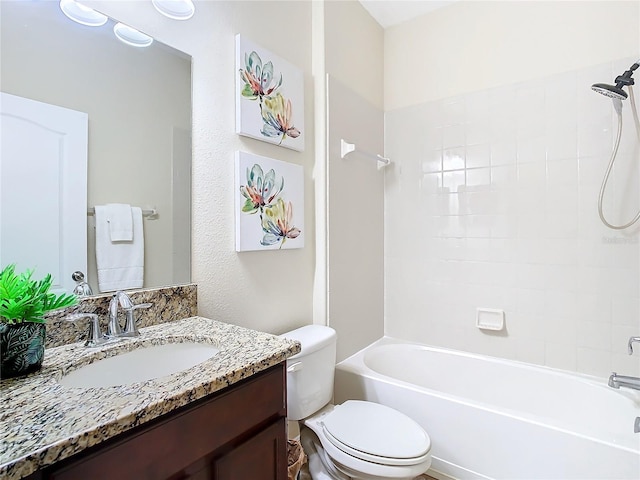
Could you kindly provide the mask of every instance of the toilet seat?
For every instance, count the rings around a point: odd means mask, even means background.
[[[422,462],[429,456],[431,445],[430,439],[426,433],[417,423],[407,416],[389,407],[376,403],[364,401],[349,400],[335,407],[321,422],[323,432],[328,440],[336,447],[348,454],[366,461],[387,465],[414,465]]]
[[[348,401],[338,406],[329,405],[304,420],[304,424],[314,431],[323,447],[339,470],[354,478],[363,478],[359,474],[366,474],[376,478],[413,478],[425,472],[431,464],[431,444],[428,436],[421,427],[408,417],[391,408],[371,402]],[[415,445],[396,457],[389,455],[399,453],[397,448],[384,449],[384,438],[392,440],[400,438],[407,432],[423,437]],[[347,432],[365,432],[371,438],[354,448],[356,437],[351,437]],[[397,428],[397,424],[393,424],[391,429],[386,421],[397,419],[396,414],[408,420],[408,428]],[[378,430],[377,434],[371,433],[371,429],[362,428],[366,425],[374,425],[373,430]],[[371,439],[375,436],[383,441],[377,442]],[[380,422],[376,417],[375,412],[380,416]],[[340,425],[344,426],[344,432],[340,430]],[[385,443],[389,448],[390,442]],[[351,402],[355,402],[344,409]]]

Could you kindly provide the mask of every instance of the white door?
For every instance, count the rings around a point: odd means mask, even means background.
[[[87,257],[87,164],[88,114],[4,93],[0,94],[0,269],[15,262],[17,271],[35,269],[34,278],[41,278],[49,272],[53,275],[55,292],[71,292],[75,285],[70,275],[78,269],[86,274]]]

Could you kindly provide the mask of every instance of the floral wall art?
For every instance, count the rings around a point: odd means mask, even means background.
[[[238,34],[236,38],[236,66],[237,72],[236,87],[236,133],[256,139],[300,151],[304,151],[304,81],[302,71],[271,52],[255,44]]]
[[[236,251],[269,250],[300,248],[304,247],[304,200],[303,167],[298,165],[244,152],[236,152]]]

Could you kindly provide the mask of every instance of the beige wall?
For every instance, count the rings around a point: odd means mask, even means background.
[[[352,0],[346,1],[326,1],[325,6],[325,58],[326,72],[342,83],[356,92],[373,106],[379,109],[383,109],[383,96],[384,30],[357,1]]]
[[[311,322],[314,257],[314,187],[312,179],[314,164],[314,139],[312,134],[306,136],[305,151],[301,153],[234,134],[236,77],[234,39],[237,32],[242,34],[302,69],[305,81],[305,126],[308,132],[314,131],[313,102],[313,86],[311,74],[311,2],[238,2],[234,1],[196,2],[197,12],[193,18],[185,22],[172,21],[156,13],[150,2],[113,2],[104,0],[90,3],[101,10],[154,36],[160,40],[191,55],[193,59],[193,147],[192,280],[198,284],[198,306],[201,315],[265,331],[277,333]],[[234,153],[237,149],[301,165],[305,167],[305,248],[296,250],[236,253],[234,239]]]
[[[386,111],[432,100],[572,70],[634,55],[640,50],[638,35],[640,17],[638,1],[488,1],[462,1],[402,24],[385,30],[385,65],[384,82]]]
[[[322,31],[324,35],[322,42],[324,69],[317,75],[324,80],[328,74],[328,86],[323,83],[318,88],[329,97],[322,100],[322,108],[327,105],[325,122],[326,126],[326,200],[317,207],[327,217],[323,225],[326,229],[326,293],[327,321],[338,333],[337,361],[342,360],[383,335],[383,306],[384,286],[383,243],[384,172],[377,170],[375,161],[353,154],[344,160],[340,158],[340,142],[342,138],[368,152],[383,153],[382,71],[383,60],[383,30],[357,1],[329,2],[324,4]]]

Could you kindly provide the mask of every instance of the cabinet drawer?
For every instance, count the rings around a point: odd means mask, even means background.
[[[197,403],[166,415],[150,426],[142,426],[129,433],[122,434],[122,439],[104,447],[96,446],[84,457],[52,472],[50,477],[59,480],[74,480],[88,477],[93,480],[108,479],[156,480],[169,478],[200,459],[208,456],[228,443],[241,441],[275,420],[286,415],[285,364],[280,364]]]

